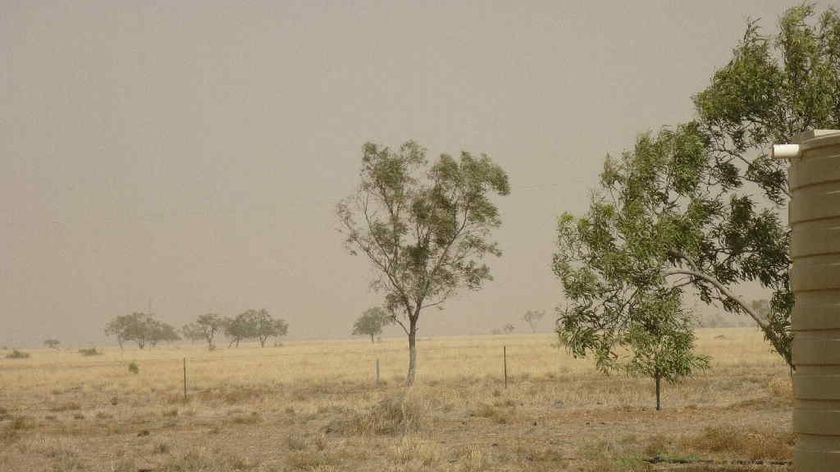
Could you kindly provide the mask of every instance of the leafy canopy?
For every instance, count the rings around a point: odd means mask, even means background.
[[[337,213],[346,245],[351,254],[363,254],[377,271],[372,286],[384,294],[384,307],[409,336],[410,363],[407,383],[413,383],[415,360],[414,340],[421,311],[426,308],[440,305],[460,288],[477,289],[492,276],[483,259],[489,255],[499,256],[502,252],[490,238],[491,232],[501,224],[498,209],[491,199],[492,195],[507,195],[510,191],[506,173],[485,155],[476,156],[463,151],[458,160],[444,153],[430,166],[426,158],[426,150],[416,143],[409,141],[396,150],[370,143],[364,144],[359,188],[356,193],[338,204]]]
[[[352,334],[369,336],[373,342],[374,337],[381,334],[384,327],[393,322],[393,316],[380,307],[374,307],[367,310],[354,322]]]

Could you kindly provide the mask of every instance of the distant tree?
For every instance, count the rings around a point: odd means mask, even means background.
[[[209,313],[201,315],[193,322],[186,325],[182,328],[182,332],[187,339],[194,340],[202,340],[207,342],[208,346],[211,350],[215,348],[214,341],[215,336],[220,332],[224,330],[226,323],[226,319],[221,315]]]
[[[43,342],[44,346],[45,346],[51,349],[57,349],[60,344],[60,341],[56,339],[47,339]]]
[[[205,341],[203,330],[194,322],[183,325],[181,328],[180,332],[183,338],[189,340],[193,342],[198,341]]]
[[[374,343],[375,337],[381,334],[384,327],[393,323],[393,315],[388,314],[382,307],[374,307],[367,310],[354,322],[352,335],[363,335],[370,336],[371,343]]]
[[[223,330],[226,337],[230,340],[228,347],[234,346],[238,348],[241,341],[246,340],[252,336],[252,332],[244,313],[227,319],[226,318]]]
[[[528,310],[523,316],[522,318],[529,326],[533,333],[537,332],[536,331],[536,323],[540,320],[545,316],[545,311]]]
[[[515,328],[513,324],[508,323],[503,326],[501,330],[504,334],[510,334],[514,332]]]
[[[407,333],[409,348],[409,361],[406,385],[413,385],[416,374],[416,339],[419,319],[423,309],[440,305],[460,288],[479,289],[485,281],[491,279],[489,267],[482,261],[489,255],[499,256],[501,252],[490,239],[491,231],[501,225],[499,211],[490,197],[494,194],[507,196],[509,188],[507,173],[487,156],[476,157],[464,151],[458,160],[444,154],[431,166],[427,165],[426,150],[414,142],[407,142],[396,151],[370,143],[363,145],[361,184],[356,193],[340,203],[336,210],[348,250],[352,254],[362,253],[372,264],[378,275],[371,285],[385,294],[385,311],[394,314],[394,321]]]
[[[231,341],[230,345],[239,346],[240,341],[250,339],[257,339],[262,347],[264,347],[267,340],[272,337],[276,337],[285,336],[288,331],[288,325],[285,320],[272,318],[265,309],[255,310],[251,309],[242,313],[225,323],[225,333]]]
[[[139,348],[143,349],[147,346],[156,346],[159,342],[174,341],[180,339],[174,327],[168,324],[155,319],[153,315],[140,312],[136,312],[129,315],[122,315],[117,317],[106,325],[105,332],[108,335],[115,336],[122,350],[123,343],[128,341],[136,342]]]
[[[285,336],[288,331],[288,325],[284,320],[271,317],[265,308],[256,311],[252,311],[250,315],[250,321],[253,325],[253,329],[254,335],[259,342],[261,347],[265,347],[266,342],[269,338]]]

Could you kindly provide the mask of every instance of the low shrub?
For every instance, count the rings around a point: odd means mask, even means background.
[[[90,347],[92,348],[83,348],[78,351],[81,355],[86,356],[93,356],[102,355],[103,353],[98,351],[95,347]]]

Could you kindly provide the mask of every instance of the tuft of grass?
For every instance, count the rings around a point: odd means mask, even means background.
[[[502,407],[497,405],[492,405],[484,403],[480,403],[478,407],[471,411],[471,415],[477,417],[487,418],[498,424],[507,424],[511,422],[512,418],[511,409]],[[500,403],[500,405],[510,406],[506,403]]]
[[[139,370],[139,365],[134,361],[133,361],[128,364],[128,371],[133,374],[139,374],[140,368]]]
[[[50,412],[56,412],[77,411],[82,409],[81,405],[77,402],[71,401],[51,406],[49,409]]]
[[[762,431],[754,429],[745,429],[728,426],[722,427],[708,427],[699,434],[685,439],[683,444],[687,447],[697,451],[728,454],[742,459],[753,460],[791,460],[795,437],[794,433],[785,433]]]
[[[247,425],[251,425],[261,423],[262,419],[258,412],[252,412],[249,414],[236,414],[227,420],[232,424]]]
[[[400,394],[382,400],[361,413],[356,413],[349,418],[330,425],[327,430],[340,432],[346,434],[377,434],[390,435],[403,434],[419,430],[425,411],[425,406],[416,398],[407,394]]]

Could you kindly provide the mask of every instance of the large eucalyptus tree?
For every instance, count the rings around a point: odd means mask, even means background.
[[[402,327],[408,337],[409,361],[406,384],[413,385],[416,374],[416,340],[420,316],[424,309],[442,304],[460,288],[479,289],[484,282],[491,279],[490,270],[483,260],[489,255],[498,256],[502,253],[490,238],[492,231],[501,225],[499,212],[491,196],[509,194],[508,177],[504,171],[486,155],[476,156],[463,151],[458,159],[445,154],[429,165],[424,148],[411,140],[396,150],[370,143],[364,145],[360,175],[361,183],[357,191],[337,205],[337,213],[346,245],[351,254],[364,254],[378,274],[371,285],[385,295],[384,306],[396,324]]]

